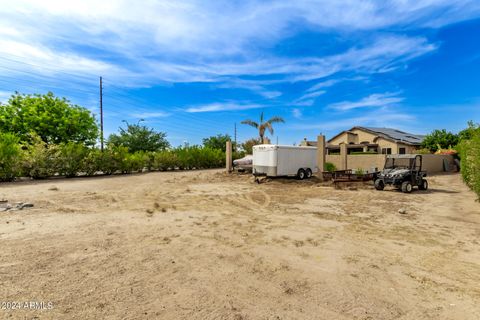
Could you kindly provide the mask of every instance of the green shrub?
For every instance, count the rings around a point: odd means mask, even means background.
[[[109,145],[104,151],[101,155],[101,159],[100,161],[101,167],[101,171],[105,174],[109,175],[115,173],[119,171],[123,172],[128,168],[125,164],[128,153],[128,148],[121,146],[115,146]]]
[[[96,174],[98,173],[96,172],[102,171],[103,164],[102,159],[103,161],[101,150],[97,149],[90,149],[84,158],[81,170],[88,176],[92,176]]]
[[[232,155],[232,160],[240,159],[246,156],[246,153],[243,151],[236,151],[238,152],[233,152]]]
[[[28,145],[24,153],[23,166],[22,171],[24,175],[36,179],[44,179],[55,175],[58,170],[58,163],[57,159],[58,145],[52,145],[48,146],[39,136],[32,136],[32,143]]]
[[[432,154],[432,153],[429,149],[425,148],[420,148],[422,149],[418,149],[414,152],[417,154]]]
[[[176,157],[174,153],[169,150],[165,150],[163,151],[159,151],[154,153],[153,166],[153,168],[157,170],[164,171],[170,169],[175,169],[176,163]]]
[[[136,152],[134,153],[129,153],[125,156],[124,161],[122,165],[122,173],[141,172],[145,167],[145,154],[142,152]]]
[[[12,181],[21,174],[22,155],[22,151],[19,138],[11,133],[0,133],[0,181]]]
[[[464,180],[467,185],[480,197],[480,133],[476,133],[468,140],[462,140],[458,146],[461,163],[461,173]]]
[[[356,152],[352,152],[348,155],[367,155],[378,154],[378,152],[372,151],[364,151],[366,152],[360,151],[354,151]]]
[[[22,152],[21,146],[18,139],[10,134],[3,134],[0,143],[0,181],[12,180],[22,172],[27,176],[37,179],[50,177],[57,174],[72,177],[84,174],[84,175],[91,176],[101,172],[108,175],[118,172],[125,173],[140,172],[147,168],[147,170],[172,170],[179,169],[183,170],[216,168],[223,167],[225,163],[225,151],[208,147],[192,146],[154,152],[141,152],[129,153],[126,147],[109,145],[103,152],[95,148],[89,148],[81,144],[71,142],[58,145],[47,145],[39,138],[34,138],[34,142]]]
[[[333,163],[327,162],[325,164],[325,170],[328,172],[333,172],[337,170],[336,166]]]
[[[67,142],[69,143],[60,144],[56,153],[57,162],[58,168],[58,173],[67,177],[72,177],[77,176],[81,172],[83,168],[84,160],[87,156],[89,151],[88,148],[81,144],[71,142]]]

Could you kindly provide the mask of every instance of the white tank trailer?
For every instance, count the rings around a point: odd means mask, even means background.
[[[253,174],[256,176],[266,176],[270,177],[285,176],[295,176],[299,179],[309,178],[318,171],[317,164],[317,147],[279,145],[268,144],[267,144],[253,146]]]

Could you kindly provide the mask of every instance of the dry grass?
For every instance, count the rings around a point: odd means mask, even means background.
[[[0,238],[2,242],[0,269],[3,301],[52,301],[55,307],[49,311],[0,310],[2,317],[16,319],[35,316],[48,319],[416,319],[480,319],[480,250],[480,206],[457,174],[430,178],[431,190],[407,195],[394,191],[377,192],[368,185],[347,186],[337,190],[328,184],[316,181],[274,180],[258,185],[248,176],[227,176],[219,171],[197,171],[86,179],[55,180],[56,190],[51,192],[52,181],[0,185],[0,197],[15,202],[34,202],[35,208],[0,214]],[[407,214],[399,214],[399,209],[405,209]]]

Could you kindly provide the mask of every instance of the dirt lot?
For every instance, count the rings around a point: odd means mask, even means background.
[[[54,308],[42,310],[0,310],[0,318],[13,319],[102,319],[480,319],[480,205],[456,175],[430,177],[430,191],[405,194],[393,190],[380,192],[368,187],[352,187],[339,190],[314,181],[278,180],[259,185],[252,183],[250,176],[227,176],[219,171],[191,172],[157,173],[99,178],[43,181],[0,185],[0,199],[35,203],[35,208],[19,211],[0,212],[0,278],[2,302],[51,302]],[[404,207],[406,214],[398,213]]]

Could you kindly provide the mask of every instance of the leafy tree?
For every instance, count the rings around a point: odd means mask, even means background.
[[[139,151],[155,151],[167,149],[170,145],[166,138],[166,133],[162,132],[157,132],[143,125],[138,124],[131,124],[127,123],[127,128],[125,129],[120,127],[119,130],[120,130],[119,134],[113,134],[109,136],[107,143],[114,146],[122,146],[128,148],[128,151],[132,153]]]
[[[445,149],[457,145],[458,141],[459,141],[458,136],[450,132],[447,132],[445,129],[439,130],[438,129],[427,135],[426,135],[422,143],[422,148],[425,148],[433,152],[437,151],[440,148]]]
[[[241,145],[243,150],[244,150],[246,154],[253,154],[253,146],[256,145],[261,144],[261,140],[252,138],[252,139],[247,140]]]
[[[20,141],[18,137],[13,134],[9,133],[0,133],[0,181],[12,181],[20,174],[22,158],[22,152]]]
[[[226,143],[227,141],[231,141],[231,139],[230,135],[226,134],[217,134],[219,135],[209,137],[203,139],[203,145],[206,147],[213,149],[218,149],[223,151],[224,153],[226,150]],[[235,147],[234,145],[233,148]]]
[[[264,117],[264,113],[262,112],[260,116],[260,121],[258,122],[253,121],[249,119],[243,121],[240,123],[245,124],[251,126],[257,129],[258,129],[260,142],[264,142],[265,131],[268,130],[272,136],[274,132],[274,130],[272,124],[275,123],[285,123],[284,119],[280,117],[276,116],[273,117],[268,120],[265,121]]]
[[[33,135],[38,135],[46,144],[57,144],[71,142],[93,145],[98,137],[98,129],[96,121],[90,111],[80,106],[71,104],[67,99],[56,97],[50,92],[43,95],[38,94],[30,95],[21,94],[17,92],[8,100],[7,104],[0,105],[0,131],[14,133],[24,142],[33,142]]]
[[[460,141],[472,139],[473,136],[480,134],[480,126],[479,124],[475,124],[473,121],[469,121],[468,123],[468,127],[458,133],[458,137]]]
[[[457,147],[458,148],[461,162],[460,170],[463,178],[466,183],[472,190],[476,192],[480,201],[480,156],[479,158],[480,150],[480,131],[477,126],[477,129],[472,131],[468,139],[462,139]]]

